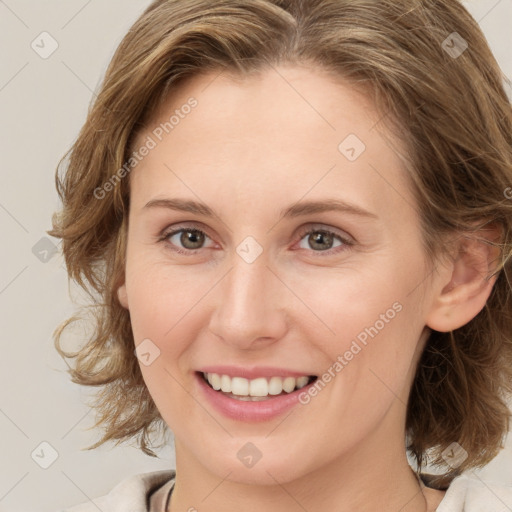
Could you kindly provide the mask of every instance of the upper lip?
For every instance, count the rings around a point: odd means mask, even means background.
[[[250,380],[260,377],[274,377],[272,376],[289,377],[314,376],[314,374],[306,371],[304,372],[291,370],[283,368],[262,366],[258,367],[254,366],[250,367],[230,366],[224,365],[204,366],[196,371],[198,372],[209,373],[215,373],[221,375],[227,375],[231,377],[242,377]]]

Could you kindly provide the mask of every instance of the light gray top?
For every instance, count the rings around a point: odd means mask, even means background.
[[[124,480],[117,485],[106,495],[85,503],[71,507],[59,512],[165,512],[174,485],[175,471],[173,470],[137,474]],[[436,512],[505,512],[512,511],[512,486],[499,485],[488,482],[467,474],[463,474],[453,480]]]

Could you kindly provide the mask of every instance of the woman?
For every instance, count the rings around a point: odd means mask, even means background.
[[[422,511],[501,510],[512,505],[512,489],[483,486],[471,470],[489,462],[499,451],[510,424],[507,400],[512,390],[511,241],[512,203],[506,193],[512,182],[512,113],[498,66],[478,26],[457,1],[281,0],[157,0],[148,7],[120,44],[57,187],[64,205],[50,234],[62,238],[69,275],[92,293],[98,307],[94,335],[78,353],[66,354],[56,342],[62,356],[77,358],[70,372],[74,382],[101,387],[95,406],[105,436],[95,445],[137,437],[142,450],[151,455],[151,433],[169,428],[176,441],[176,470],[133,476],[97,502],[101,510],[202,511]],[[423,473],[427,462],[437,467],[437,476]],[[91,502],[71,511],[97,509]]]

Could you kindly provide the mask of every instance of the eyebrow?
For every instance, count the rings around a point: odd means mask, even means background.
[[[377,215],[358,206],[338,199],[324,199],[326,200],[306,201],[296,203],[282,210],[280,214],[282,218],[292,218],[331,211],[335,211],[372,219],[378,219]],[[191,200],[176,198],[151,199],[143,208],[165,208],[177,211],[181,211],[208,217],[219,217],[210,207],[203,203]]]

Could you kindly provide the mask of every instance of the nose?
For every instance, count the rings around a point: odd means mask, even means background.
[[[275,270],[271,270],[265,257],[261,255],[250,264],[235,253],[232,262],[232,266],[217,286],[215,295],[216,303],[210,319],[210,331],[224,342],[238,349],[249,350],[256,350],[264,348],[274,343],[285,335],[287,328],[287,320],[285,306],[287,300],[286,293],[290,294],[283,283],[277,276]]]

